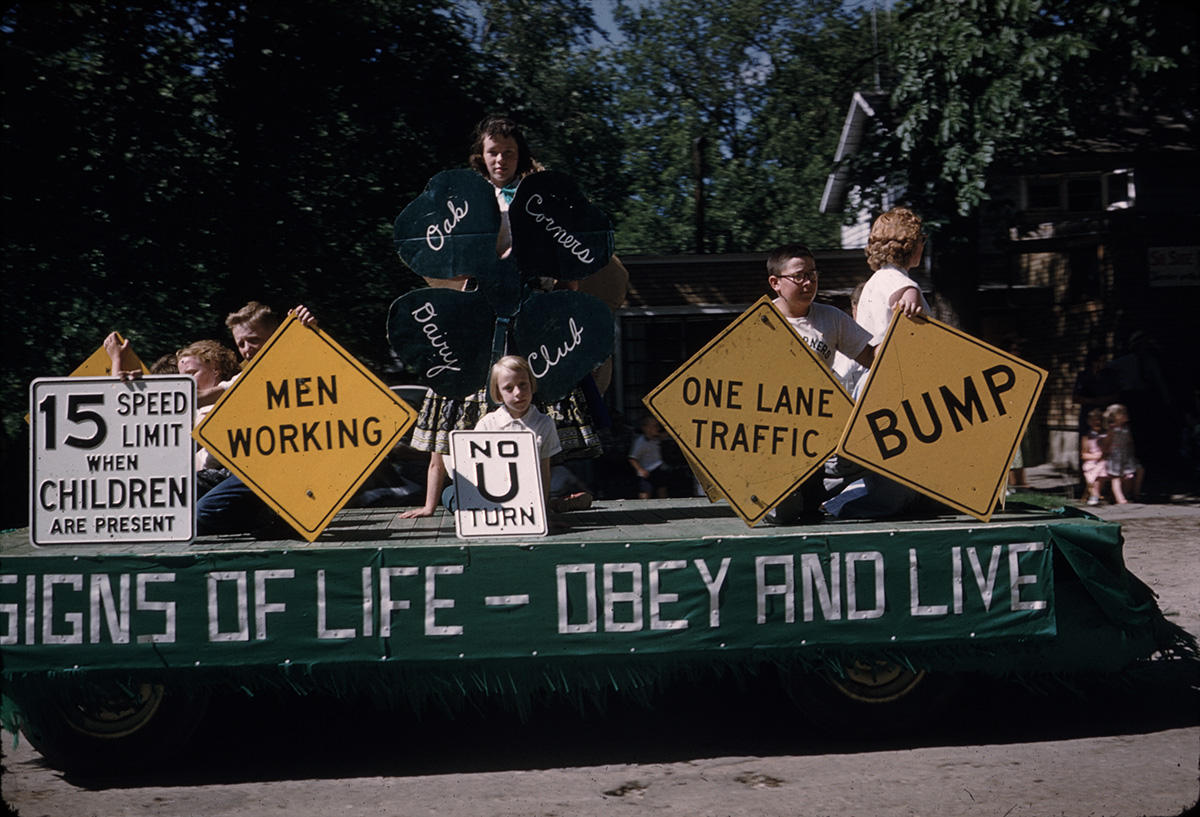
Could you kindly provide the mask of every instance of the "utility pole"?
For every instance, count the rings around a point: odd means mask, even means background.
[[[705,254],[705,203],[704,186],[705,168],[704,153],[707,142],[706,136],[700,136],[693,141],[693,164],[695,184],[695,244],[694,251],[698,254]]]

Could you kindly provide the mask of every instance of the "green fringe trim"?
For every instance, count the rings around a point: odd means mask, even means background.
[[[1011,679],[1037,691],[1076,688],[1076,679],[1101,676],[1128,677],[1133,684],[1149,664],[1160,678],[1166,672],[1194,686],[1200,675],[1200,661],[1194,637],[1173,624],[1162,623],[1174,638],[1159,648],[1160,659],[1137,661],[1117,671],[1047,665],[1045,659],[1055,640],[1035,639],[988,645],[958,642],[906,649],[826,649],[706,652],[649,658],[583,657],[461,664],[396,662],[292,664],[263,667],[220,667],[127,671],[68,669],[47,673],[7,674],[0,682],[0,725],[14,733],[20,729],[24,709],[32,712],[61,701],[107,700],[116,689],[130,689],[141,683],[162,683],[175,694],[204,695],[214,692],[239,692],[243,694],[326,695],[338,698],[367,698],[378,708],[415,714],[436,710],[451,716],[492,701],[525,717],[542,702],[567,702],[579,711],[605,711],[610,694],[648,706],[667,688],[678,684],[701,685],[725,678],[740,682],[768,671],[785,678],[798,673],[822,673],[839,678],[853,661],[886,661],[914,670],[980,674]]]

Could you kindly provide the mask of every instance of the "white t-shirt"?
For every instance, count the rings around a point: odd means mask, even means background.
[[[869,370],[854,360],[837,351],[832,369],[834,373],[840,380],[847,393],[853,395],[858,382]]]
[[[547,459],[562,451],[562,448],[554,421],[534,406],[530,407],[522,418],[515,419],[511,416],[506,406],[501,405],[494,411],[482,417],[475,426],[475,430],[489,431],[530,430],[535,433],[540,459]]]
[[[807,317],[787,318],[790,325],[826,366],[832,370],[835,353],[839,352],[851,359],[857,357],[869,343],[870,335],[842,310],[825,304],[811,303]]]
[[[650,440],[643,434],[639,434],[632,443],[629,458],[637,461],[642,468],[649,472],[653,471],[664,464],[661,449],[661,443],[660,439]]]
[[[868,281],[861,294],[857,309],[857,321],[870,335],[872,344],[878,346],[883,340],[892,319],[893,307],[888,305],[892,294],[909,287],[917,288],[923,313],[929,314],[930,308],[918,284],[903,270],[889,265],[877,270]]]

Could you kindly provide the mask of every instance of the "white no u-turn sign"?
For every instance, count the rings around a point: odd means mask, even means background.
[[[456,503],[456,534],[463,538],[494,536],[541,536],[548,532],[540,462],[536,436],[532,431],[457,431],[450,434]]]

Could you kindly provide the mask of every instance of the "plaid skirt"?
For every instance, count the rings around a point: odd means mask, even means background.
[[[451,431],[474,429],[480,418],[491,410],[483,390],[462,399],[447,398],[428,391],[419,413],[411,445],[418,450],[434,453],[450,454],[449,437]],[[549,404],[537,403],[539,409],[554,420],[563,450],[552,459],[552,465],[570,459],[599,457],[602,452],[601,442],[593,423],[586,396],[581,388],[576,388],[565,399]]]

